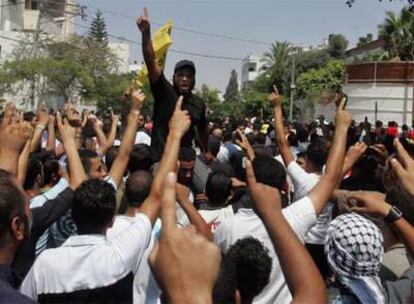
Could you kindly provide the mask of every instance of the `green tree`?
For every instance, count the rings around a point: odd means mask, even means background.
[[[94,18],[91,23],[88,35],[89,40],[100,43],[104,44],[106,46],[108,43],[108,35],[106,29],[106,24],[101,11],[99,9],[95,14]]]
[[[225,102],[238,102],[240,97],[238,83],[238,79],[237,72],[233,69],[231,72],[230,78],[224,95],[223,96]]]
[[[333,58],[343,58],[345,55],[345,53],[349,43],[345,36],[341,34],[330,34],[328,40],[328,51],[329,55]]]
[[[373,38],[373,35],[369,33],[365,36],[359,37],[357,44],[357,47],[360,47],[365,45],[371,42],[372,42]]]
[[[260,80],[259,84],[264,84],[268,86],[272,83],[277,83],[281,92],[285,94],[288,92],[290,83],[289,81],[290,77],[291,61],[291,57],[292,47],[290,43],[286,41],[281,42],[277,41],[276,43],[272,44],[271,49],[264,53],[264,61],[269,68],[268,73],[263,74]],[[267,86],[266,90],[270,89]]]
[[[414,60],[414,14],[409,8],[403,8],[398,16],[392,12],[387,12],[385,21],[379,27],[379,35],[385,42],[385,48],[389,55],[389,59],[398,58],[404,61]]]
[[[209,109],[212,110],[220,104],[221,102],[219,95],[219,91],[216,89],[208,87],[206,84],[203,84],[200,90],[196,89],[195,94],[201,98],[206,104]]]

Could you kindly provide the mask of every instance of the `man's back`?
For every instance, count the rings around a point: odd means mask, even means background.
[[[108,302],[127,303],[132,303],[132,289],[133,275],[138,267],[143,254],[149,243],[151,234],[151,224],[145,215],[140,214],[136,216],[133,223],[115,238],[109,241],[104,235],[91,234],[75,236],[68,239],[61,247],[44,251],[38,258],[22,284],[21,291],[29,297],[42,303],[58,302],[63,303]]]
[[[224,252],[239,239],[241,239],[247,236],[252,236],[262,242],[268,250],[273,263],[269,283],[258,296],[254,298],[254,303],[290,303],[292,299],[290,292],[288,288],[277,256],[275,252],[271,241],[265,227],[260,219],[252,209],[240,209],[234,217],[224,220],[216,231],[214,238],[215,242],[219,245]],[[299,238],[303,241],[307,231],[311,225],[315,223],[316,219],[316,215],[312,203],[307,196],[301,200],[291,205],[283,210],[283,214]]]

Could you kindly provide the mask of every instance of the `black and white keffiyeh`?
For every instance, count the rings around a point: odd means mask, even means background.
[[[383,237],[381,232],[377,226],[369,220],[355,213],[350,213],[339,216],[329,224],[325,244],[325,252],[330,266],[335,273],[342,284],[351,290],[354,295],[358,297],[361,303],[385,303],[384,295],[378,275],[384,251],[383,246]]]

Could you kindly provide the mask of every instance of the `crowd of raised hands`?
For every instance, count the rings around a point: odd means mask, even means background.
[[[414,269],[411,258],[414,254],[414,145],[403,135],[387,134],[386,127],[371,131],[366,121],[360,129],[346,109],[346,99],[338,93],[335,122],[328,125],[290,123],[285,121],[281,99],[276,84],[268,97],[273,116],[267,121],[223,118],[209,122],[208,141],[200,143],[203,152],[183,147],[184,139],[195,125],[188,97],[178,96],[172,109],[163,143],[164,149],[161,159],[153,159],[152,146],[139,142],[140,131],[149,138],[159,136],[157,126],[142,121],[145,96],[141,91],[132,87],[127,88],[121,98],[125,110],[122,114],[81,112],[75,104],[67,103],[57,111],[48,110],[42,103],[36,113],[22,113],[10,101],[1,114],[0,137],[0,303],[75,303],[125,303],[413,303]],[[163,76],[153,56],[147,10],[136,22],[143,35],[144,56],[150,72],[149,77],[153,86]]]

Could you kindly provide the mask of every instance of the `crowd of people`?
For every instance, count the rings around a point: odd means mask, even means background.
[[[190,60],[176,63],[172,84],[167,80],[154,54],[148,14],[146,10],[136,21],[142,35],[142,46],[154,103],[152,117],[149,121],[142,111],[146,96],[135,87],[128,87],[120,100],[126,110],[119,114],[108,111],[93,113],[80,110],[71,102],[55,112],[41,104],[36,113],[21,113],[10,101],[1,113],[0,136],[0,303],[345,303],[414,303],[414,271],[412,259],[414,251],[414,145],[411,140],[414,132],[391,123],[386,128],[381,122],[356,124],[346,109],[346,99],[339,93],[336,97],[337,110],[335,122],[326,123],[323,119],[308,123],[289,122],[284,118],[281,97],[276,86],[267,98],[274,112],[268,119],[252,118],[227,118],[208,120],[204,101],[192,93],[195,84],[196,68]]]

